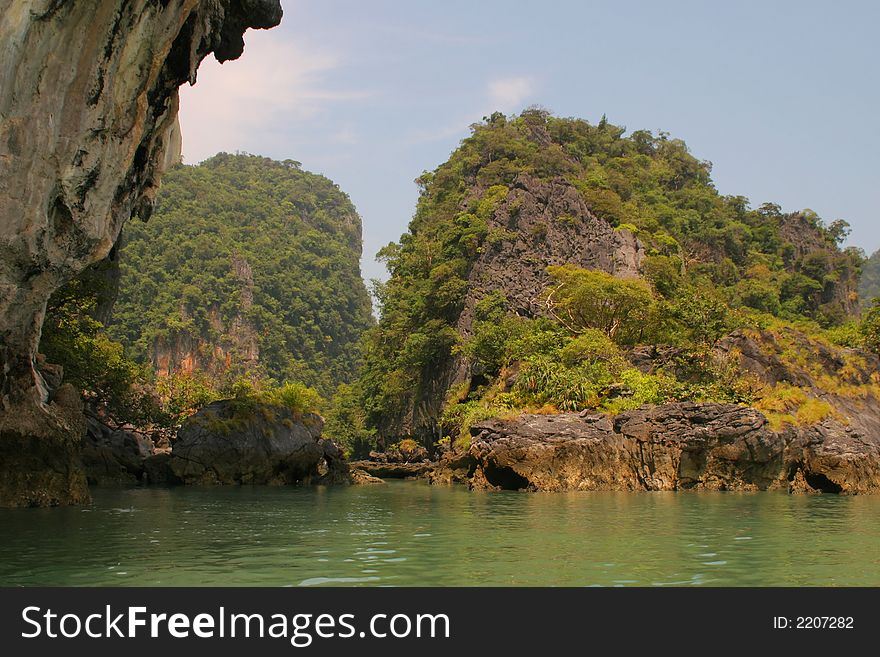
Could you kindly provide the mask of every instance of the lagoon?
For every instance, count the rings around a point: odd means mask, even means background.
[[[0,510],[0,585],[149,586],[354,586],[880,586],[880,496],[792,496],[780,493],[641,492],[633,493],[580,492],[576,493],[470,492],[462,487],[447,487],[407,481],[368,486],[328,487],[252,487],[95,489],[90,507]]]

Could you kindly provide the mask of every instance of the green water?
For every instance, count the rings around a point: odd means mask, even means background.
[[[94,505],[84,508],[0,510],[0,585],[444,585],[579,586],[602,585],[880,585],[880,497],[790,496],[782,494],[684,493],[472,493],[460,487],[433,487],[417,482],[393,482],[383,486],[323,488],[159,488],[94,491]]]

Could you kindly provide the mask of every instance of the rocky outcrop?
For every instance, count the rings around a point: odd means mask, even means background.
[[[313,414],[298,416],[285,408],[228,400],[211,403],[185,421],[179,430],[170,455],[155,457],[146,465],[150,481],[158,483],[207,484],[260,484],[279,485],[313,481],[323,477],[329,480],[337,469],[347,472],[340,450],[331,442],[321,438],[323,422],[320,416]]]
[[[190,328],[164,332],[153,341],[149,356],[154,369],[159,376],[166,376],[175,373],[203,372],[213,377],[221,377],[230,370],[233,362],[244,372],[259,372],[260,356],[258,333],[248,315],[253,307],[254,297],[254,278],[250,263],[240,255],[234,254],[230,260],[231,272],[239,283],[239,311],[227,324],[222,321],[219,304],[213,304],[207,313],[212,336],[218,336],[213,340],[193,333]],[[180,306],[180,323],[186,326],[191,323],[185,303]]]
[[[235,365],[241,372],[257,372],[260,366],[258,333],[250,321],[242,316],[236,316],[227,326],[221,321],[219,310],[216,305],[209,309],[208,314],[214,335],[221,336],[215,342],[193,333],[186,328],[168,333],[154,339],[150,349],[150,361],[158,376],[167,376],[176,373],[202,372],[211,377],[221,377]],[[181,317],[186,321],[186,313],[181,311]]]
[[[354,468],[350,470],[350,483],[357,485],[385,484],[384,480],[378,477],[372,475],[362,469]]]
[[[783,327],[777,332],[754,329],[744,329],[735,331],[718,342],[715,348],[716,355],[735,358],[740,369],[753,375],[766,384],[786,383],[797,386],[815,388],[822,377],[835,377],[845,384],[856,385],[870,384],[880,370],[880,355],[866,351],[833,346],[809,337],[800,331],[791,327]]]
[[[515,419],[484,422],[473,427],[469,451],[446,456],[432,479],[438,482],[461,481],[476,489],[560,490],[787,490],[793,492],[867,493],[880,491],[880,443],[832,420],[808,429],[787,429],[780,433],[771,431],[764,416],[758,410],[732,405],[682,403],[640,409],[615,416],[567,413],[556,415],[523,415]]]
[[[435,468],[435,463],[430,460],[428,450],[410,438],[399,442],[380,452],[372,451],[368,454],[368,459],[354,461],[349,464],[353,471],[358,471],[379,479],[409,479],[427,476]]]
[[[101,486],[112,485],[129,485],[144,482],[146,473],[145,461],[156,453],[156,446],[149,436],[131,427],[114,429],[108,426],[96,417],[88,415],[86,433],[82,443],[82,461],[88,484]]]
[[[534,317],[547,314],[541,295],[551,281],[546,268],[553,265],[573,264],[580,267],[607,272],[622,278],[638,278],[645,252],[639,240],[628,229],[616,229],[590,211],[582,194],[568,181],[562,178],[548,181],[520,173],[505,199],[495,211],[489,223],[489,238],[472,268],[468,283],[469,292],[457,327],[463,335],[469,335],[472,328],[474,307],[487,293],[498,290],[505,294],[511,311],[518,315]]]
[[[510,311],[524,317],[544,316],[548,312],[540,297],[551,280],[547,271],[547,266],[567,264],[603,271],[622,278],[637,277],[646,252],[639,240],[627,229],[617,229],[591,212],[582,194],[565,178],[545,180],[526,174],[520,174],[488,222],[488,235],[470,271],[467,294],[455,328],[464,339],[472,335],[475,305],[488,294],[499,290],[507,299]],[[419,386],[424,393],[407,411],[405,417],[391,418],[387,426],[381,428],[381,433],[390,440],[397,436],[416,436],[429,446],[441,438],[436,432],[436,422],[441,413],[446,393],[451,387],[470,381],[475,374],[466,358],[457,356],[430,373],[430,377]]]
[[[0,422],[0,507],[47,506],[84,503],[90,499],[80,460],[80,438],[86,428],[79,393],[68,383],[53,391],[45,409],[23,404],[13,413],[7,413]]]
[[[52,402],[51,391],[34,365],[47,299],[57,287],[110,254],[125,221],[134,214],[148,218],[161,174],[174,147],[179,85],[194,82],[199,62],[212,51],[220,62],[239,57],[243,49],[243,32],[250,27],[269,28],[281,21],[279,0],[179,0],[171,3],[146,0],[93,2],[0,0],[0,407],[0,451],[34,455],[31,479],[9,470],[20,465],[17,458],[0,460],[3,504],[61,503],[82,501],[85,481],[79,466],[76,448],[56,450],[50,444],[78,445],[79,435],[71,437],[69,421]],[[39,474],[41,461],[51,464],[67,454],[62,478],[56,469]],[[38,479],[51,488],[34,488]]]

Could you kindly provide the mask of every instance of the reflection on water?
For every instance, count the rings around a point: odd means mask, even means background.
[[[393,482],[383,486],[320,488],[159,488],[94,491],[94,505],[83,508],[0,510],[0,585],[289,585],[293,586],[450,585],[572,586],[681,585],[880,585],[880,498],[718,493],[472,493],[462,488],[433,487],[417,482]]]

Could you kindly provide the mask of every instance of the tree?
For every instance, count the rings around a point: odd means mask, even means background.
[[[860,332],[864,341],[865,347],[874,352],[880,354],[880,298],[876,298],[872,300],[872,305],[866,312],[860,326]]]
[[[84,274],[63,286],[49,300],[39,348],[49,362],[63,366],[64,381],[75,386],[87,401],[121,422],[143,423],[153,421],[158,413],[158,403],[144,390],[148,380],[148,371],[127,357],[121,344],[112,340],[107,334],[104,327],[94,316],[104,293],[98,277],[92,276],[88,270]]]
[[[826,229],[829,237],[834,244],[841,245],[848,237],[851,233],[851,226],[846,220],[838,219],[831,222],[831,224]]]
[[[323,433],[329,438],[340,444],[350,457],[359,458],[366,457],[369,452],[375,445],[375,430],[366,427],[366,413],[361,402],[363,393],[353,386],[346,384],[340,384],[336,391],[329,411],[326,417]]]
[[[642,279],[619,279],[608,273],[584,269],[572,265],[550,266],[547,271],[554,280],[546,297],[546,306],[550,314],[575,334],[580,334],[589,329],[598,329],[619,343],[627,343],[638,339],[644,328],[644,322],[649,315],[654,299],[650,286]]]

